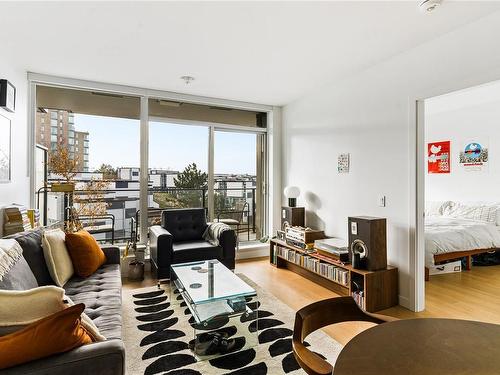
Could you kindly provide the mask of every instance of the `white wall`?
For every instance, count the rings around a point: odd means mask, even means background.
[[[410,194],[410,181],[415,182],[410,161],[414,156],[412,149],[415,136],[415,100],[500,78],[500,45],[496,37],[500,32],[500,13],[495,13],[489,16],[352,76],[325,86],[286,106],[283,113],[283,160],[282,179],[283,185],[297,185],[303,190],[299,202],[309,208],[308,225],[323,227],[328,235],[347,238],[347,216],[364,214],[388,217],[388,257],[391,264],[399,267],[400,281],[400,304],[414,308],[413,283],[410,271],[411,245],[412,226]],[[351,153],[351,173],[339,175],[336,170],[337,155],[346,152]],[[387,195],[387,208],[379,208],[377,197],[382,194]]]
[[[27,149],[28,145],[27,132],[27,77],[25,71],[14,66],[7,61],[4,56],[0,55],[0,78],[9,80],[16,88],[16,109],[15,113],[10,113],[0,108],[0,115],[7,117],[11,120],[11,183],[0,183],[0,205],[6,204],[17,203],[29,205],[30,196],[29,195],[29,178],[27,174]]]
[[[425,104],[425,121],[426,143],[451,140],[451,172],[447,174],[426,174],[425,185],[426,200],[432,201],[443,200],[470,201],[500,201],[500,81],[495,83],[481,86],[429,100]],[[481,142],[488,147],[489,166],[481,171],[468,171],[459,165],[459,153],[467,141]]]

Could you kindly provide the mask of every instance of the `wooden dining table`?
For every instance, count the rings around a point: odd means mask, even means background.
[[[354,337],[341,351],[334,367],[333,375],[470,375],[495,375],[500,374],[500,325],[466,320],[431,318],[402,320],[381,324],[368,329]]]

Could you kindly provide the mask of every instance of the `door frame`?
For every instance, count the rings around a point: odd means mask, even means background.
[[[424,225],[425,191],[425,163],[426,159],[425,144],[425,100],[432,98],[491,83],[500,80],[500,72],[482,72],[479,77],[467,79],[460,82],[454,82],[437,89],[424,90],[416,95],[408,98],[409,150],[409,179],[410,183],[409,202],[409,262],[410,284],[408,307],[412,310],[417,312],[425,310],[425,248]]]

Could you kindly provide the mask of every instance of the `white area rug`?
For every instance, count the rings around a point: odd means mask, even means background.
[[[258,318],[254,315],[242,319],[238,329],[230,322],[219,329],[240,344],[245,343],[245,338],[257,325],[259,344],[253,348],[240,350],[212,360],[198,361],[187,345],[194,337],[194,331],[189,322],[191,316],[184,303],[180,305],[176,303],[170,304],[170,291],[168,285],[162,285],[162,291],[155,287],[123,291],[124,340],[126,349],[126,366],[128,375],[143,374],[193,375],[228,374],[305,374],[296,362],[291,350],[291,341],[295,312],[247,278],[243,275],[238,275],[257,291],[257,300],[248,301],[249,304],[259,303]],[[305,340],[311,345],[311,349],[324,357],[333,364],[342,348],[340,344],[321,331],[316,331]]]

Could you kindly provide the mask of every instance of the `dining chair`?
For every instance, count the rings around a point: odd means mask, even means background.
[[[298,363],[305,372],[310,375],[329,375],[333,374],[333,366],[321,357],[310,350],[304,345],[304,341],[308,335],[317,330],[333,324],[351,321],[364,321],[380,324],[399,319],[391,317],[377,314],[368,313],[362,310],[357,304],[351,296],[337,297],[316,302],[306,306],[301,309],[296,313],[293,333],[292,346],[294,355]]]

